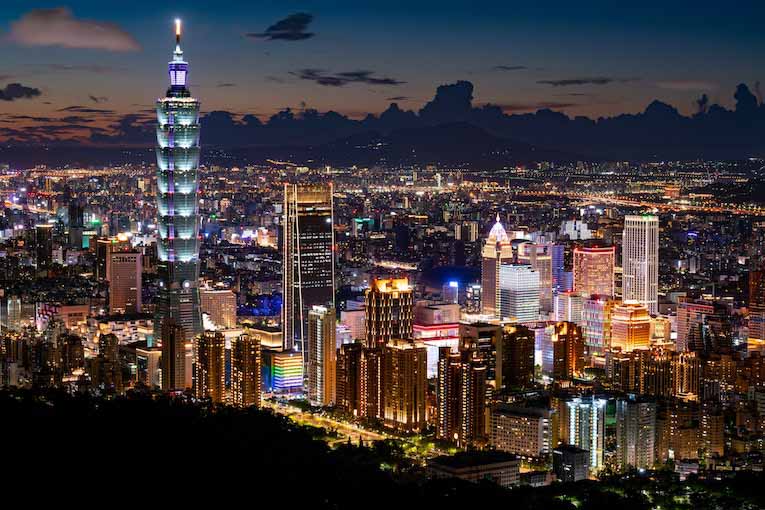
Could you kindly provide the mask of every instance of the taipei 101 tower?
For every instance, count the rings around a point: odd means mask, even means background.
[[[184,59],[180,44],[181,34],[181,21],[176,19],[176,47],[169,65],[170,84],[165,97],[158,100],[156,106],[158,120],[157,131],[157,218],[160,285],[154,328],[154,338],[159,340],[163,323],[174,324],[182,328],[187,342],[203,331],[198,283],[199,273],[199,222],[198,199],[200,145],[199,102],[192,97],[187,86],[188,64]]]

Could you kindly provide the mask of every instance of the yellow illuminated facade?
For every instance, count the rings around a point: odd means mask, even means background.
[[[387,344],[391,339],[411,339],[413,335],[413,293],[407,278],[400,279],[377,279],[373,281],[371,288],[367,290],[365,299],[366,309],[366,347],[381,347]]]

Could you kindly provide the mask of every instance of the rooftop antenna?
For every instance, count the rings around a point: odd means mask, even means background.
[[[177,46],[180,46],[181,35],[181,31],[182,27],[181,21],[178,17],[175,20],[175,26],[176,42]]]

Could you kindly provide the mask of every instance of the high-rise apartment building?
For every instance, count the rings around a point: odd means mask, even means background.
[[[441,347],[439,352],[437,391],[437,436],[445,440],[455,442],[461,446],[484,442],[486,425],[486,367],[474,349],[464,349],[453,353],[449,347]]]
[[[110,254],[109,275],[109,314],[122,313],[140,313],[142,309],[142,254],[138,252],[119,252]]]
[[[656,402],[638,398],[621,398],[616,400],[616,466],[623,471],[630,467],[641,469],[650,469],[654,466],[655,454],[656,421],[657,411]]]
[[[161,333],[161,359],[162,391],[185,390],[187,378],[186,369],[186,339],[184,329],[171,318],[167,320],[162,324]]]
[[[575,397],[565,402],[568,416],[566,436],[564,443],[571,444],[588,451],[589,459],[589,468],[597,472],[604,466],[605,440],[606,433],[605,426],[605,420],[607,400],[593,396],[587,397]]]
[[[534,362],[536,335],[526,326],[515,324],[507,324],[502,329],[502,338],[497,351],[497,365],[501,367],[501,381],[498,388],[523,388],[531,386],[534,381]]]
[[[196,398],[201,399],[209,398],[213,403],[223,403],[227,401],[225,382],[226,372],[226,361],[225,336],[219,331],[208,331],[199,336],[194,342],[193,392]]]
[[[401,279],[375,279],[372,283],[371,288],[366,291],[365,298],[366,324],[366,347],[384,347],[391,339],[413,339],[413,291],[406,278]]]
[[[261,407],[261,361],[260,342],[255,338],[246,334],[242,334],[231,341],[231,404],[238,407]]]
[[[500,269],[503,265],[511,263],[513,258],[512,246],[509,238],[497,215],[496,221],[489,234],[482,251],[481,282],[481,312],[486,315],[500,318]]]
[[[199,102],[192,97],[187,86],[188,64],[184,59],[180,44],[181,28],[179,19],[176,23],[176,48],[168,65],[170,85],[164,97],[156,101],[157,125],[157,243],[158,267],[160,278],[160,285],[155,318],[155,338],[160,335],[162,322],[170,318],[183,328],[187,338],[192,339],[203,331],[199,300],[199,206],[198,201],[200,144]]]
[[[359,416],[366,419],[377,420],[384,420],[386,413],[384,406],[385,375],[385,368],[383,364],[383,357],[384,353],[383,348],[379,347],[370,348],[364,347],[361,354],[361,361],[359,379],[359,386],[360,408]]]
[[[580,376],[583,372],[585,366],[584,347],[585,346],[582,328],[571,322],[559,322],[554,325],[554,330],[552,334],[553,368],[552,376],[556,380],[565,380]]]
[[[624,224],[622,254],[622,271],[623,301],[635,301],[647,307],[650,314],[655,315],[658,311],[658,263],[659,241],[659,220],[657,216],[645,214],[641,215],[626,215]]]
[[[503,327],[498,324],[494,324],[480,322],[468,324],[464,323],[459,325],[460,348],[474,348],[476,352],[487,368],[487,381],[494,389],[499,390],[503,384],[502,380],[503,374],[501,349],[502,345]]]
[[[361,342],[356,342],[341,345],[337,352],[336,371],[336,405],[347,413],[352,416],[361,416],[361,404],[362,400],[361,395],[362,351],[364,347]]]
[[[283,249],[283,298],[282,321],[284,336],[284,349],[290,350],[296,347],[303,353],[304,358],[309,349],[304,343],[307,333],[308,312],[314,305],[334,307],[335,293],[333,190],[333,183],[308,185],[284,184]]]
[[[417,432],[423,430],[426,424],[427,366],[427,353],[424,345],[404,340],[395,339],[388,343],[384,348],[382,359],[383,400],[384,420],[386,426],[408,432]]]
[[[316,405],[327,406],[334,404],[336,400],[336,320],[334,308],[314,305],[308,313],[308,333],[307,337],[309,350],[308,357],[308,399]]]
[[[610,297],[614,297],[615,289],[614,267],[615,263],[615,247],[575,247],[573,253],[573,280],[574,286],[573,291],[582,295],[587,296],[595,294]]]

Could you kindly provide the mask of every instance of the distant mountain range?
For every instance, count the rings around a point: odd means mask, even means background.
[[[309,109],[297,113],[287,108],[263,122],[252,114],[239,117],[224,111],[213,111],[202,117],[203,161],[216,163],[220,148],[240,159],[237,163],[261,162],[268,158],[288,159],[297,163],[312,162],[337,165],[414,164],[440,163],[490,168],[534,161],[740,159],[765,156],[765,105],[742,83],[735,90],[735,109],[729,110],[716,104],[709,105],[706,95],[699,98],[697,113],[686,117],[665,102],[653,101],[643,112],[593,120],[585,117],[572,117],[544,108],[534,113],[507,115],[496,105],[473,106],[473,83],[460,81],[438,87],[435,97],[417,112],[402,110],[394,102],[383,113],[356,120],[331,111],[324,113]],[[44,141],[49,150],[40,153],[38,145],[16,140],[0,150],[0,160],[19,165],[50,163],[104,164],[108,162],[138,161],[153,162],[150,146],[154,143],[154,121],[150,112],[123,116],[108,133],[102,130],[92,133],[86,142],[92,149],[82,150],[82,141]]]

